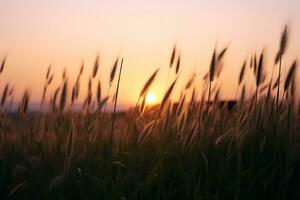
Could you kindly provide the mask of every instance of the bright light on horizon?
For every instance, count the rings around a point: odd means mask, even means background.
[[[149,92],[148,92],[146,96],[146,103],[149,104],[154,104],[156,101],[156,97],[153,93]]]

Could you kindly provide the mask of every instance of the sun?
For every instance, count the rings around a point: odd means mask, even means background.
[[[156,97],[153,93],[149,92],[148,92],[146,96],[146,103],[149,104],[154,104],[156,100]]]

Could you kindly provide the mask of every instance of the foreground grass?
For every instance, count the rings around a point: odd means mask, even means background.
[[[291,117],[289,122],[283,120],[276,123],[265,116],[261,116],[255,127],[248,127],[253,125],[251,114],[243,125],[235,122],[242,118],[233,112],[229,112],[225,109],[218,110],[222,116],[211,116],[215,120],[205,122],[200,132],[187,129],[178,134],[177,124],[171,122],[167,130],[159,124],[154,133],[142,141],[138,138],[142,131],[137,123],[133,132],[126,136],[117,135],[112,148],[106,130],[110,126],[100,123],[107,119],[101,119],[98,128],[93,125],[95,116],[76,116],[76,123],[73,116],[43,116],[38,119],[38,115],[28,120],[26,125],[23,121],[1,135],[1,187],[3,196],[8,191],[11,198],[50,199],[62,198],[73,199],[158,199],[231,199],[235,197],[239,199],[296,199],[300,193],[298,148],[299,138],[297,131],[299,127],[299,120]],[[116,134],[123,134],[122,129],[125,117],[119,117],[117,122],[120,126]],[[39,127],[35,126],[39,119]]]

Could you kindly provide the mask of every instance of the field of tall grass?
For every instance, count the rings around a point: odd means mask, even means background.
[[[159,72],[159,68],[146,80],[134,107],[123,113],[117,111],[119,87],[122,82],[123,59],[116,59],[111,71],[108,92],[104,94],[98,79],[99,57],[96,58],[88,84],[86,97],[80,108],[74,109],[78,102],[78,94],[85,83],[81,81],[84,65],[80,68],[76,82],[72,85],[64,72],[62,82],[53,93],[47,90],[55,75],[50,66],[46,73],[44,90],[40,105],[43,112],[30,112],[30,92],[26,90],[19,103],[18,112],[11,112],[14,89],[9,83],[4,83],[1,99],[0,132],[0,199],[164,199],[300,199],[300,111],[296,80],[297,60],[291,62],[290,66],[283,66],[282,61],[286,55],[288,40],[288,26],[283,29],[273,67],[272,74],[267,75],[265,50],[249,55],[241,65],[237,83],[235,100],[232,106],[220,99],[219,94],[221,86],[218,82],[218,78],[222,71],[223,63],[228,47],[214,50],[211,59],[207,74],[203,77],[202,91],[196,89],[193,75],[182,90],[179,102],[172,102],[172,92],[176,87],[181,58],[175,45],[171,53],[169,71],[175,74],[175,80],[170,79],[162,101],[156,106],[147,105],[145,98]],[[3,58],[0,67],[0,79],[6,68],[6,62],[10,59]],[[107,111],[107,101],[113,101],[114,105],[112,113]],[[286,75],[282,74],[283,67],[288,71]],[[97,84],[97,90],[93,92],[93,84]],[[116,86],[115,92],[111,87],[114,82]],[[248,88],[255,88],[254,93]]]

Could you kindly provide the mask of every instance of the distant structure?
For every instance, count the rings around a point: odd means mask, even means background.
[[[218,107],[221,108],[225,108],[229,111],[233,110],[235,107],[237,103],[237,101],[233,100],[222,100],[224,101],[219,101],[217,104]],[[173,105],[173,109],[176,111],[179,104],[180,103],[174,103]],[[209,102],[211,106],[213,103],[212,101]]]

